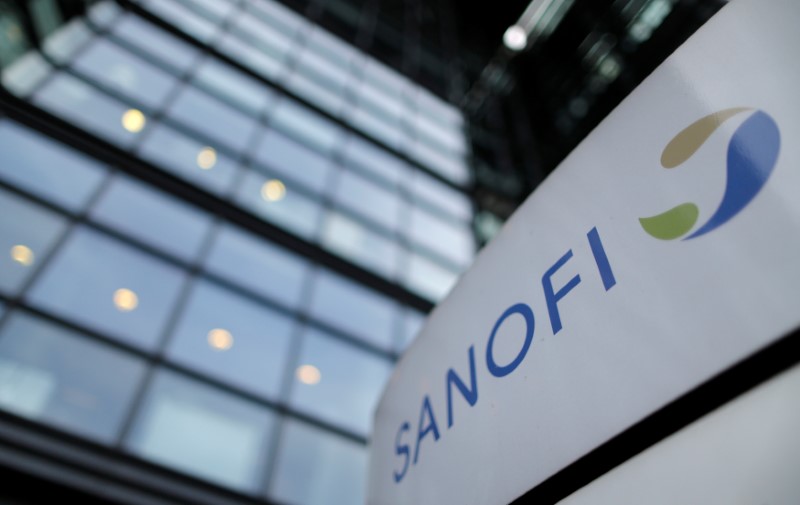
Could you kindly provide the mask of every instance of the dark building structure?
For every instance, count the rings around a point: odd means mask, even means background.
[[[527,8],[523,1],[480,9],[446,0],[285,1],[262,0],[0,1],[0,381],[0,461],[5,477],[0,501],[23,504],[75,499],[82,503],[231,503],[346,504],[363,502],[371,413],[391,369],[435,303],[443,298],[498,226],[557,163],[659,62],[720,6],[715,3],[667,0],[540,2],[546,14],[523,53],[501,47],[504,30]]]

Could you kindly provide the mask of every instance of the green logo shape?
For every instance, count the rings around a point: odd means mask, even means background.
[[[646,232],[655,238],[663,240],[672,240],[681,237],[690,231],[697,221],[699,214],[699,209],[694,203],[684,203],[673,208],[659,215],[639,219],[641,225]]]

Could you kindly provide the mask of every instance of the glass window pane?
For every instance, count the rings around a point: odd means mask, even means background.
[[[465,223],[458,224],[441,219],[415,206],[411,211],[411,217],[410,226],[407,231],[409,237],[417,243],[453,261],[462,266],[468,265],[473,259],[475,252],[475,245],[473,235]]]
[[[144,3],[147,9],[159,17],[164,19],[179,29],[205,43],[208,43],[217,31],[217,25],[173,0],[150,0],[142,3]]]
[[[339,126],[292,100],[285,99],[278,104],[270,119],[274,127],[306,143],[312,147],[324,153],[330,152],[341,142],[343,134]]]
[[[259,294],[264,295],[289,307],[295,307],[299,304],[309,269],[307,261],[279,247],[269,243],[259,237],[226,225],[220,231],[206,260],[205,266],[210,271],[222,277],[231,279],[236,283]]]
[[[180,72],[193,64],[198,52],[195,48],[177,38],[134,15],[124,15],[121,20],[112,29],[112,34],[126,41],[126,42],[147,52],[150,58],[154,58],[163,62]]]
[[[370,270],[377,272],[386,277],[392,278],[396,275],[398,262],[403,251],[394,239],[373,230],[361,223],[340,213],[331,211],[327,213],[325,223],[320,240],[324,247]]]
[[[0,121],[0,177],[10,183],[73,211],[80,210],[97,188],[107,171],[97,161],[22,126],[8,121]]]
[[[43,42],[42,47],[44,53],[59,63],[66,63],[79,48],[92,38],[94,32],[88,28],[85,22],[81,19],[74,19],[56,30],[47,36]]]
[[[391,370],[390,362],[353,346],[342,342],[315,330],[308,329],[305,334],[289,404],[298,409],[364,435],[371,431],[373,412]]]
[[[175,78],[127,51],[105,39],[95,38],[89,48],[81,53],[73,63],[74,68],[86,75],[148,106],[155,108],[159,106],[176,83]]]
[[[367,464],[366,448],[362,445],[294,420],[287,420],[283,434],[270,496],[281,502],[303,505],[359,505],[365,503]]]
[[[207,145],[162,124],[158,124],[153,127],[141,146],[139,154],[144,158],[173,173],[182,178],[218,195],[226,193],[232,185],[238,166],[232,159],[216,150],[214,146]]]
[[[343,171],[337,181],[333,199],[340,205],[356,212],[362,216],[392,231],[396,230],[399,224],[402,201],[396,193],[385,189],[349,171]]]
[[[398,349],[402,353],[416,338],[423,326],[426,320],[426,315],[408,307],[403,314],[400,337]]]
[[[56,76],[46,84],[34,96],[34,102],[45,109],[107,140],[125,147],[130,146],[138,136],[140,131],[145,127],[148,119],[143,113],[103,93],[75,77],[63,73]]]
[[[408,288],[434,302],[442,300],[452,288],[458,279],[458,274],[418,254],[410,253],[409,257],[408,270],[406,276],[405,283]]]
[[[323,270],[318,273],[309,311],[314,317],[334,327],[387,350],[391,348],[393,337],[393,331],[397,307],[393,301],[370,289],[328,271]]]
[[[122,352],[92,341],[76,333],[19,312],[12,314],[0,335],[0,407],[21,416],[33,419],[109,444],[113,443],[118,435],[136,389],[144,374],[145,366],[141,361]]]
[[[146,349],[154,349],[159,340],[165,321],[172,311],[184,276],[182,272],[164,262],[91,230],[83,228],[76,230],[49,264],[47,269],[29,291],[29,300],[64,317],[93,327],[115,338]]]
[[[196,85],[227,101],[249,115],[259,117],[266,106],[274,100],[276,94],[268,86],[233,68],[214,59],[208,59],[200,67],[194,77]]]
[[[175,255],[187,261],[192,261],[197,255],[211,223],[211,217],[195,208],[154,188],[126,177],[118,176],[106,190],[92,210],[91,215],[93,219],[110,227],[128,234],[153,246]]]
[[[210,375],[254,393],[274,400],[278,399],[288,357],[289,347],[295,325],[291,319],[278,312],[206,281],[200,281],[195,284],[187,306],[172,338],[168,353],[171,360],[197,369],[202,373]]]
[[[468,220],[472,218],[472,205],[469,198],[465,194],[458,191],[420,170],[415,170],[408,189],[411,196],[417,201],[436,208],[441,209],[450,214],[461,219]]]
[[[42,57],[40,53],[33,51],[29,51],[4,68],[0,79],[4,87],[13,94],[18,96],[25,97],[29,95],[53,70],[51,65]]]
[[[321,209],[316,201],[310,199],[295,190],[294,186],[278,179],[266,177],[254,171],[250,171],[246,176],[238,191],[237,199],[240,203],[268,221],[285,228],[305,238],[313,238],[316,234]]]
[[[244,3],[244,11],[254,14],[257,18],[273,27],[288,36],[293,37],[298,30],[308,25],[308,23],[304,18],[296,13],[290,8],[285,6],[279,2],[273,1],[268,1],[264,2],[248,2]]]
[[[463,155],[451,154],[430,146],[424,142],[416,141],[408,146],[407,151],[409,156],[428,168],[459,185],[464,185],[469,182],[471,178],[471,174]]]
[[[239,34],[227,33],[217,45],[218,50],[227,55],[258,74],[271,79],[276,79],[285,68],[285,56],[276,56],[258,49],[256,44],[250,39],[241,38]]]
[[[408,142],[409,137],[407,133],[397,125],[393,125],[370,111],[361,107],[355,107],[346,118],[346,121],[355,128],[363,132],[390,147],[399,150]]]
[[[16,294],[31,275],[48,255],[66,227],[67,221],[64,217],[0,189],[0,291],[10,295]]]
[[[409,176],[409,168],[404,162],[384,149],[372,143],[352,135],[345,146],[343,154],[347,163],[381,179],[397,185],[404,184]]]
[[[275,421],[274,414],[268,409],[163,369],[156,375],[137,417],[126,445],[133,452],[142,457],[213,482],[245,492],[256,493],[264,478],[267,457],[271,449],[271,434]]]
[[[328,86],[326,82],[314,79],[304,74],[295,72],[281,83],[288,89],[296,95],[303,98],[327,112],[335,116],[339,115],[344,104],[344,96],[340,93]]]
[[[250,141],[255,124],[253,118],[244,115],[203,92],[191,87],[186,87],[170,107],[167,114],[172,118],[179,120],[185,125],[197,130],[213,139],[219,140],[238,152],[243,151]]]
[[[293,44],[293,39],[271,25],[263,22],[256,16],[244,12],[237,17],[230,30],[230,32],[237,35],[246,43],[255,48],[264,54],[278,61],[284,62],[288,52]]]
[[[293,180],[317,192],[321,192],[328,187],[332,169],[332,164],[331,160],[301,144],[273,130],[269,130],[256,151],[256,158],[275,172],[288,179]]]

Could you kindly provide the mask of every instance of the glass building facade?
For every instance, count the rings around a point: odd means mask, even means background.
[[[269,0],[155,0],[138,2],[93,2],[79,15],[63,18],[55,1],[0,4],[0,57],[3,63],[0,156],[0,446],[38,454],[39,467],[57,472],[47,477],[114,501],[133,503],[232,503],[357,504],[363,501],[372,410],[398,356],[414,337],[431,305],[443,297],[475,255],[465,122],[459,110],[403,75],[280,4]]]

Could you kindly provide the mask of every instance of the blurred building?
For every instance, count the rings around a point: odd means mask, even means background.
[[[549,27],[520,54],[501,47],[502,32],[526,7],[515,1],[486,13],[442,0],[319,1],[229,0],[31,0],[23,2],[0,1],[0,209],[0,465],[5,475],[0,503],[41,503],[54,494],[83,503],[232,503],[346,504],[363,502],[371,412],[393,365],[418,330],[427,311],[441,299],[510,212],[608,111],[713,11],[685,1],[552,2]],[[663,21],[682,16],[693,22],[658,31]]]

